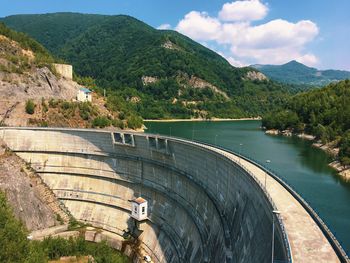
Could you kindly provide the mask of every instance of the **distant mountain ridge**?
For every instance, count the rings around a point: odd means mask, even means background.
[[[260,71],[270,78],[274,80],[279,81],[283,83],[296,84],[306,85],[323,86],[327,85],[332,82],[335,82],[347,79],[350,79],[350,72],[346,71],[338,70],[319,70],[315,68],[309,67],[294,60],[282,65],[260,65],[258,64],[250,66]]]

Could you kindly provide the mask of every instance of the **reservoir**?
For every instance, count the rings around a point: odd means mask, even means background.
[[[305,140],[294,137],[275,136],[267,135],[260,129],[261,121],[224,121],[222,122],[146,122],[147,132],[156,134],[169,135],[214,144],[236,152],[257,161],[266,167],[271,170],[290,185],[306,200],[319,215],[337,238],[342,245],[345,251],[349,254],[350,250],[350,183],[346,183],[339,177],[335,171],[328,167],[328,163],[332,160],[322,150],[312,147],[310,141]]]

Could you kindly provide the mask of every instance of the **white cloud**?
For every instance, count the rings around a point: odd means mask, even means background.
[[[235,59],[236,58],[230,57],[225,57],[226,59],[232,66],[237,67],[244,67],[249,65],[245,63]]]
[[[169,24],[163,24],[159,26],[158,25],[157,29],[162,30],[166,30],[171,29],[171,25]]]
[[[217,39],[217,35],[221,32],[221,24],[219,20],[215,18],[210,17],[206,12],[202,12],[193,11],[185,15],[184,19],[181,20],[176,27],[176,30],[198,41],[204,41],[213,40]]]
[[[219,19],[226,21],[250,21],[263,19],[266,15],[268,11],[268,7],[264,4],[257,0],[245,0],[241,1],[235,1],[231,3],[225,3],[219,13]]]
[[[296,59],[299,62],[304,64],[308,66],[314,66],[318,64],[319,62],[318,58],[314,55],[310,53],[306,54]]]
[[[247,1],[238,1],[224,5],[220,13],[219,18],[209,16],[207,13],[194,11],[187,14],[176,26],[176,30],[198,41],[215,44],[221,50],[228,50],[224,56],[232,65],[246,64],[239,61],[244,61],[252,63],[275,64],[285,63],[294,59],[299,61],[308,65],[316,65],[318,61],[317,57],[313,54],[306,51],[306,45],[315,39],[319,32],[317,25],[313,22],[309,20],[302,20],[294,23],[281,19],[274,20],[258,25],[252,25],[248,20],[258,19],[264,17],[268,11],[267,7],[257,0],[251,0]],[[257,11],[249,16],[247,11],[241,17],[233,16],[235,10],[239,10],[237,5],[241,8],[246,5],[255,5],[259,7],[263,6],[265,11],[259,11],[259,17]],[[232,17],[228,20],[228,12],[230,9]],[[246,10],[250,9],[246,7],[240,10]],[[234,17],[238,21],[232,22]],[[226,21],[221,21],[225,18]]]
[[[277,19],[261,25],[257,26],[251,26],[244,28],[239,37],[235,42],[235,45],[244,45],[245,47],[256,48],[276,48],[290,46],[301,46],[305,44],[315,38],[318,33],[318,29],[317,25],[310,21],[306,20],[300,21],[296,23],[291,23],[287,21],[281,19]]]

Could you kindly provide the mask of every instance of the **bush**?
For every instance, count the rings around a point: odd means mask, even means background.
[[[143,123],[143,121],[141,117],[134,115],[132,115],[127,118],[128,127],[132,129],[134,129],[141,128]]]
[[[96,262],[124,263],[128,263],[131,261],[119,252],[108,246],[106,242],[102,242],[97,244],[85,241],[84,237],[70,238],[67,240],[60,237],[56,238],[49,237],[44,239],[43,241],[29,241],[27,238],[28,232],[20,221],[15,218],[12,210],[8,204],[4,193],[0,191],[0,262],[9,262],[44,263],[49,261],[47,260],[54,260],[64,256],[71,256],[92,255]]]
[[[30,114],[34,114],[36,105],[35,104],[33,101],[34,100],[27,100],[25,108],[26,112],[26,113]]]
[[[93,120],[92,125],[94,127],[96,127],[103,128],[111,125],[111,121],[106,117],[104,116],[100,117],[101,116],[97,117]]]

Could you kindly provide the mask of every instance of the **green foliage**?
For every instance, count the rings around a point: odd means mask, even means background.
[[[48,110],[48,106],[44,98],[43,97],[41,103],[43,111],[43,112],[47,112]]]
[[[17,262],[25,262],[28,253],[30,249],[27,239],[27,232],[21,222],[16,219],[12,214],[12,210],[7,203],[6,198],[4,193],[0,191],[0,254],[0,262],[8,263]]]
[[[339,156],[341,160],[344,165],[350,165],[350,130],[348,130],[343,136],[340,142],[340,145]]]
[[[31,115],[34,114],[36,105],[35,104],[33,101],[33,100],[30,99],[26,101],[25,109],[26,113],[31,114]]]
[[[46,66],[51,67],[51,62],[52,64],[55,60],[54,59],[48,51],[40,44],[36,41],[25,34],[20,32],[17,32],[9,28],[2,23],[0,23],[0,35],[3,35],[14,41],[18,42],[20,46],[24,49],[33,51],[35,55],[35,64],[40,67]],[[28,67],[28,60],[25,64],[25,62],[21,64],[22,69]],[[15,64],[19,63],[18,59],[19,59],[17,55],[14,62]]]
[[[80,115],[83,120],[91,120],[91,118],[97,114],[97,111],[90,102],[82,102],[84,103],[79,103],[79,113]]]
[[[289,128],[294,130],[299,128],[301,126],[300,121],[297,114],[294,112],[287,110],[282,110],[284,111],[270,113],[265,115],[263,121],[262,120],[262,125],[268,129],[277,129],[284,130]]]
[[[129,128],[134,129],[141,128],[143,124],[143,121],[141,117],[134,115],[132,115],[127,118],[127,123]]]
[[[59,237],[57,238],[47,238],[42,241],[29,241],[27,238],[28,233],[20,221],[15,218],[11,209],[7,203],[5,194],[0,191],[0,262],[5,263],[45,263],[49,260],[56,260],[64,256],[75,256],[92,255],[97,263],[126,263],[131,261],[119,252],[109,247],[107,243],[103,242],[96,244],[85,241],[83,237],[64,239]]]
[[[282,130],[287,128],[291,128],[298,132],[303,131],[314,135],[324,143],[325,143],[341,138],[339,145],[340,149],[339,157],[343,160],[347,161],[350,156],[349,144],[350,140],[350,81],[347,80],[331,84],[324,88],[296,95],[290,99],[285,105],[286,111],[274,112],[265,116],[263,120],[263,125],[268,128],[274,128]]]
[[[94,127],[104,128],[110,126],[111,124],[111,120],[105,116],[99,116],[97,117],[93,120],[92,125]]]
[[[101,94],[105,87],[108,97],[107,106],[115,111],[127,113],[131,116],[136,115],[146,118],[185,118],[211,116],[220,117],[247,117],[261,115],[270,109],[278,109],[288,96],[288,89],[281,85],[270,81],[252,81],[244,80],[247,72],[254,69],[248,68],[234,68],[222,57],[209,49],[174,31],[157,30],[129,16],[112,16],[88,15],[69,13],[59,13],[55,14],[10,16],[3,20],[6,24],[18,30],[26,32],[36,39],[57,56],[61,57],[72,63],[77,74],[75,80]],[[208,88],[202,89],[191,88],[188,81],[193,75],[213,85],[228,95],[230,99],[226,100],[223,96]],[[152,76],[157,77],[159,81],[143,86],[142,76]],[[140,101],[136,103],[130,100],[134,97],[139,97]],[[172,45],[173,48],[164,48],[165,43]],[[187,101],[196,101],[189,105]]]

